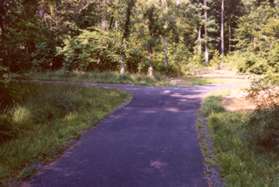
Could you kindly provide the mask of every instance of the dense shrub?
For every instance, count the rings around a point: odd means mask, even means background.
[[[222,60],[221,57],[220,52],[219,54],[218,50],[215,50],[213,54],[212,59],[210,61],[210,66],[216,67],[220,66],[221,60]]]
[[[123,60],[126,65],[126,69],[130,72],[134,73],[138,72],[142,73],[146,73],[150,64],[147,58],[147,51],[145,42],[134,36],[131,36],[128,41],[122,41],[121,36],[119,32],[107,32],[96,29],[92,29],[90,30],[83,30],[80,35],[66,39],[63,48],[58,48],[58,55],[63,55],[65,62],[64,64],[67,70],[89,70],[108,71],[112,70],[114,71],[119,69],[120,61]],[[166,57],[162,45],[157,45],[153,52],[152,65],[155,69],[161,73],[175,76],[189,74],[191,65],[190,65],[192,54],[183,43],[176,44],[169,44],[167,56],[168,64],[163,63]]]
[[[266,149],[273,151],[279,151],[278,142],[279,144],[279,123],[278,125],[279,117],[279,75],[271,73],[264,77],[259,80],[255,81],[250,89],[250,95],[257,104],[258,105],[257,110],[252,113],[248,121],[248,131],[250,136],[250,140],[255,143]]]
[[[279,73],[279,43],[277,43],[270,51],[268,54],[268,64],[271,68],[271,71],[275,73]],[[279,31],[278,32],[279,34]]]
[[[63,55],[65,60],[65,64],[66,69],[71,70],[79,69],[84,70],[94,69],[105,70],[105,69],[116,70],[118,65],[117,62],[119,61],[121,49],[120,33],[114,32],[108,32],[96,30],[91,31],[87,30],[83,30],[81,34],[77,36],[72,38],[68,38],[64,40],[64,47],[58,49],[60,55]]]
[[[279,119],[279,105],[273,105],[275,106],[270,106],[267,108],[260,108],[251,114],[251,115],[248,122],[248,130],[251,143],[252,142],[270,151],[279,151],[279,146],[278,148],[279,140],[279,123],[278,125]]]
[[[237,68],[237,70],[241,73],[248,73],[260,75],[267,73],[270,68],[271,68],[268,63],[267,59],[263,57],[252,52],[234,52],[234,53],[227,55],[225,59],[226,63],[230,64],[232,67]]]
[[[256,112],[250,115],[247,113],[221,111],[217,108],[222,108],[222,104],[221,99],[218,100],[214,97],[209,97],[203,104],[203,108],[210,108],[206,106],[212,106],[213,110],[203,110],[208,118],[209,132],[213,140],[214,146],[214,160],[210,160],[213,165],[217,164],[220,168],[222,178],[226,186],[278,186],[279,183],[278,178],[278,155],[259,148],[267,148],[266,145],[273,150],[278,146],[278,108],[276,113],[274,109],[268,109]]]

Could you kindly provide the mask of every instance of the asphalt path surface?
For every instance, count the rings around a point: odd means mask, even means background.
[[[45,167],[36,176],[32,178],[28,186],[43,187],[200,187],[209,186],[204,174],[203,158],[198,143],[195,124],[197,111],[200,106],[202,96],[209,91],[230,87],[232,86],[200,86],[185,88],[158,88],[123,85],[101,85],[101,87],[110,88],[115,88],[131,92],[134,96],[131,102],[127,105],[119,109],[105,119],[101,121],[99,125],[85,133],[75,145],[65,152],[63,156],[53,163]],[[86,86],[92,86],[89,82]]]

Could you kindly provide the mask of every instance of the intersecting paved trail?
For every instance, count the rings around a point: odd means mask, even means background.
[[[108,88],[116,88],[126,90],[132,93],[134,97],[130,104],[118,110],[104,120],[95,128],[84,134],[74,147],[69,150],[59,159],[54,163],[47,167],[31,180],[31,186],[46,187],[189,187],[198,187],[209,186],[204,176],[204,171],[203,158],[199,147],[195,125],[196,113],[199,108],[202,94],[218,88],[215,86],[202,86],[187,88],[157,88],[122,85],[102,85]]]

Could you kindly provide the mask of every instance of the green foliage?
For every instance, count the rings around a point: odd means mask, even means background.
[[[279,148],[278,150],[279,135],[278,137],[279,131],[278,121],[279,119],[279,94],[278,90],[279,80],[279,75],[277,74],[269,73],[268,75],[260,79],[261,80],[254,81],[252,86],[249,91],[250,91],[250,97],[256,102],[258,106],[256,110],[251,114],[247,124],[250,134],[250,141],[256,143],[259,147],[263,148],[268,151],[276,151],[278,154]]]
[[[74,86],[29,84],[9,83],[5,89],[9,98],[16,93],[17,98],[7,105],[1,105],[0,124],[0,186],[4,181],[3,179],[11,178],[14,180],[18,177],[22,177],[26,176],[29,170],[29,166],[35,163],[53,158],[57,154],[63,150],[69,141],[79,136],[84,130],[97,124],[98,121],[129,97],[128,94],[116,91],[90,88],[79,88]]]
[[[212,106],[212,108],[217,108],[217,110],[210,111],[206,110],[204,111],[208,118],[208,123],[214,144],[214,152],[216,155],[216,164],[219,166],[226,186],[278,186],[279,183],[278,178],[278,162],[279,164],[278,156],[270,152],[263,152],[258,149],[256,141],[251,139],[255,134],[259,135],[264,138],[263,134],[257,134],[259,133],[263,133],[259,124],[264,123],[266,117],[268,118],[274,117],[274,125],[276,125],[277,113],[263,117],[264,114],[254,113],[252,116],[247,114],[234,112],[227,112],[218,108],[222,108],[221,99],[216,99],[216,97],[210,97],[203,103],[204,109],[207,106]],[[253,127],[250,127],[250,122],[253,122]],[[257,119],[253,118],[257,116]]]
[[[268,108],[259,109],[252,113],[247,124],[249,129],[250,141],[265,149],[265,151],[279,151],[278,145],[279,139],[279,128],[278,124],[279,116],[279,106],[275,105]]]
[[[274,73],[279,73],[279,41],[278,44],[277,42],[273,48],[272,48],[268,54],[268,64],[270,68],[270,70]]]
[[[239,72],[244,73],[248,73],[260,75],[267,73],[268,71],[273,69],[273,67],[271,66],[269,66],[269,61],[265,58],[252,52],[236,52],[226,56],[225,61],[233,67],[237,69]]]
[[[219,66],[221,62],[221,55],[220,54],[216,49],[213,54],[213,56],[211,60],[210,61],[210,65],[213,66]]]
[[[80,35],[76,36],[77,37],[69,38],[64,40],[64,47],[58,50],[58,54],[65,56],[65,65],[66,69],[71,70],[90,70],[90,69],[107,70],[105,69],[115,70],[118,65],[117,62],[119,61],[121,50],[121,38],[119,33],[107,32],[97,30],[91,31],[87,30],[83,30]]]
[[[185,76],[190,74],[192,69],[194,69],[194,63],[195,62],[191,61],[192,55],[193,55],[185,45],[181,43],[177,43],[179,44],[173,44],[169,45],[168,50],[168,65],[164,64],[165,56],[163,55],[165,55],[163,51],[163,45],[157,53],[156,52],[157,58],[155,66],[155,67],[158,71],[164,74],[171,76]]]
[[[261,4],[263,5],[257,7],[246,15],[241,18],[239,24],[237,31],[236,36],[238,42],[237,47],[240,51],[238,54],[241,61],[239,64],[239,70],[242,72],[247,72],[257,74],[265,74],[269,72],[278,72],[278,58],[279,28],[279,20],[278,7],[274,6],[270,6],[266,4]]]
[[[207,116],[208,116],[214,113],[223,112],[225,111],[224,107],[221,106],[220,103],[222,101],[222,97],[214,96],[210,97],[209,97],[204,100],[202,107],[202,109],[201,109],[203,113]]]
[[[117,70],[120,66],[120,62],[124,61],[127,71],[132,72],[147,72],[148,67],[151,66],[156,70],[169,75],[187,75],[191,70],[191,62],[199,64],[202,59],[190,58],[197,55],[192,52],[196,45],[196,29],[204,25],[201,14],[204,9],[199,3],[185,1],[177,3],[169,0],[166,4],[156,0],[148,2],[142,1],[118,1],[114,0],[109,3],[105,1],[91,1],[87,0],[83,1],[37,1],[31,4],[31,1],[13,0],[9,2],[5,0],[2,3],[4,8],[1,20],[1,51],[1,67],[8,67],[8,71],[17,72],[29,70],[56,70],[63,67],[68,70]],[[211,17],[207,25],[211,33],[213,22]],[[169,58],[169,65],[165,66],[163,60]],[[162,44],[161,37],[166,39],[166,44]],[[197,19],[193,14],[199,15]],[[210,2],[210,5],[215,3]]]

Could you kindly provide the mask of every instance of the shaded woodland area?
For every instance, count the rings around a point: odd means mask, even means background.
[[[189,74],[194,64],[218,64],[222,62],[235,62],[240,71],[261,74],[268,72],[278,72],[278,2],[274,0],[229,0],[219,1],[205,0],[201,1],[191,0],[151,0],[147,1],[135,0],[42,0],[1,0],[0,32],[1,36],[0,61],[2,75],[6,72],[45,71],[64,69],[68,71],[78,70],[83,71],[119,71],[122,75],[126,72],[142,72],[152,76],[154,71],[170,75],[182,75]],[[239,59],[236,63],[234,59]]]

